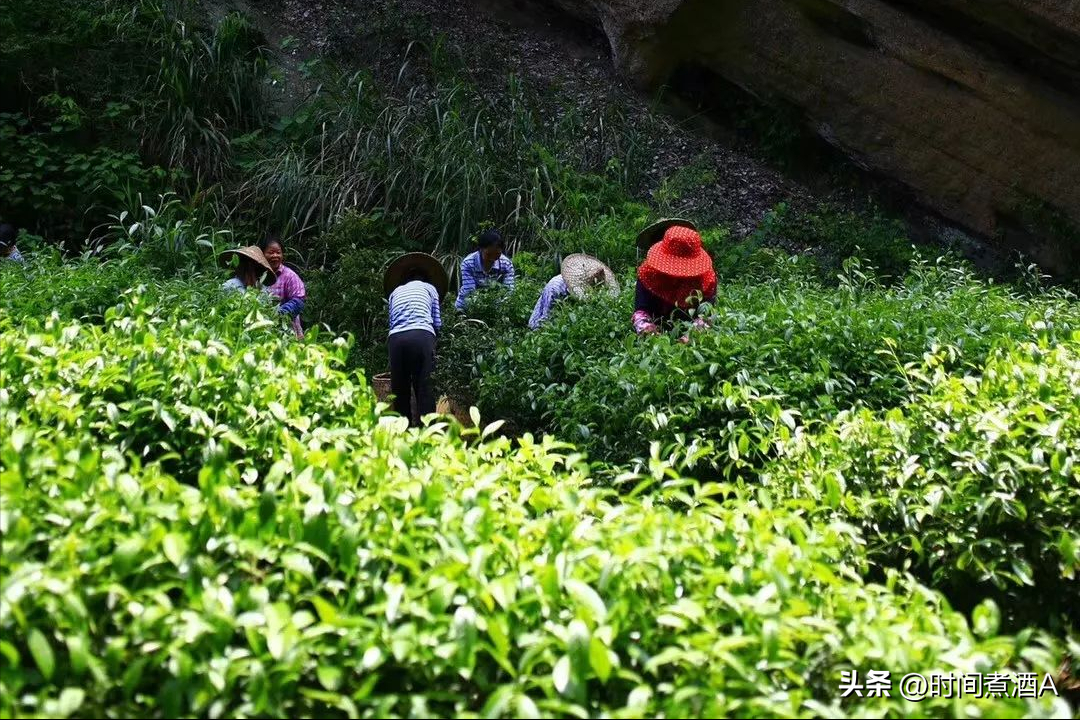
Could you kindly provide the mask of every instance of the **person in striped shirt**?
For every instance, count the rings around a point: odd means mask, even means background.
[[[388,347],[394,410],[415,425],[417,419],[435,412],[436,403],[432,380],[435,365],[436,339],[441,326],[440,298],[447,284],[445,272],[435,259],[422,253],[414,253],[397,260],[387,272],[386,287],[391,290],[389,297],[389,334]],[[411,411],[411,397],[414,392],[417,404],[417,413],[415,417]]]
[[[509,258],[503,254],[504,247],[502,238],[498,230],[490,229],[482,234],[478,240],[478,250],[465,257],[461,263],[461,284],[455,305],[458,310],[464,310],[468,296],[480,288],[493,282],[500,283],[512,290],[515,283],[515,273],[513,264]]]

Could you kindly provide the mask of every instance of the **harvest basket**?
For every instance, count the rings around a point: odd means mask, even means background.
[[[464,426],[468,427],[473,424],[467,407],[463,407],[458,403],[443,395],[436,402],[436,413],[443,415],[452,415]],[[382,373],[372,377],[372,385],[378,400],[387,403],[392,403],[393,397],[391,390],[391,373]],[[412,408],[416,408],[418,404],[414,390],[412,394]]]

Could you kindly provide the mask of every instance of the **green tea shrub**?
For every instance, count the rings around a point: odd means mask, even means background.
[[[466,406],[476,403],[479,390],[489,366],[489,360],[499,346],[505,344],[512,345],[526,332],[529,318],[542,289],[540,281],[524,277],[517,277],[512,291],[500,285],[491,285],[479,289],[468,297],[463,311],[453,306],[457,296],[452,292],[442,311],[443,329],[439,332],[435,373],[433,379],[437,394],[445,395]],[[505,418],[508,432],[527,427],[519,418]],[[502,378],[507,382],[513,378]]]
[[[147,299],[141,286],[125,291],[105,313],[102,325],[72,324],[52,314],[42,319],[24,316],[19,320],[26,329],[27,345],[9,344],[1,349],[5,371],[19,380],[7,395],[35,421],[57,432],[77,434],[84,430],[100,442],[149,460],[158,460],[174,472],[194,471],[192,466],[176,468],[174,463],[201,463],[199,448],[214,449],[241,469],[260,460],[236,434],[234,428],[244,426],[251,437],[262,438],[274,434],[289,406],[280,402],[282,384],[287,384],[296,402],[321,393],[320,381],[334,364],[305,362],[298,366],[286,351],[289,345],[282,321],[258,295],[222,297],[215,282],[200,287],[202,278],[157,287]],[[205,382],[208,372],[222,372],[233,378],[229,386]],[[297,421],[301,426],[334,419],[314,414]],[[274,342],[251,342],[267,333],[284,338]],[[216,325],[198,325],[194,318],[221,319]],[[279,377],[273,384],[258,378]],[[345,408],[348,398],[336,400]],[[191,454],[177,452],[186,447]]]
[[[781,495],[808,499],[813,506],[860,526],[878,563],[897,566],[908,564],[961,605],[970,607],[985,596],[996,596],[1010,622],[1054,622],[1058,613],[1066,612],[1074,623],[1080,619],[1076,598],[1080,596],[1080,388],[1080,332],[1074,331],[1071,339],[1018,344],[994,350],[979,370],[965,375],[949,374],[934,355],[923,368],[913,369],[925,387],[912,401],[890,410],[846,412],[817,434],[804,436],[788,456],[765,473],[761,481]]]
[[[25,264],[0,263],[0,278],[6,291],[0,295],[0,310],[21,322],[43,319],[54,313],[61,317],[79,319],[89,322],[102,322],[108,309],[116,306],[124,293],[151,280],[152,275],[136,255],[129,255],[113,262],[101,263],[94,261],[65,264],[58,250],[40,246],[32,254],[27,252]]]
[[[5,715],[410,717],[703,716],[1068,716],[1067,704],[1050,692],[1039,698],[988,697],[905,702],[898,696],[840,698],[841,672],[888,669],[896,680],[906,672],[1057,672],[1065,647],[1040,633],[1000,636],[989,621],[973,630],[934,593],[892,571],[881,585],[866,583],[859,535],[843,523],[809,523],[802,512],[745,498],[735,507],[710,500],[721,488],[681,482],[657,457],[640,483],[656,485],[650,493],[621,495],[592,483],[578,453],[564,444],[525,436],[514,443],[444,422],[409,432],[401,418],[382,417],[363,381],[340,371],[344,347],[298,343],[264,325],[267,315],[236,297],[192,309],[189,292],[176,281],[152,294],[130,293],[101,327],[57,317],[25,323],[0,315],[0,471],[4,613],[0,613],[0,709]]]
[[[892,281],[901,280],[918,254],[902,221],[887,216],[874,206],[866,210],[851,210],[832,203],[823,203],[808,212],[795,211],[785,203],[781,203],[770,212],[755,234],[766,241],[782,243],[812,250],[819,254],[822,270],[837,271],[846,259],[854,257],[874,267],[883,279]]]
[[[574,305],[570,314],[558,314],[544,328],[502,345],[482,372],[480,393],[485,414],[526,420],[574,441],[602,460],[621,462],[641,455],[654,439],[691,466],[725,473],[756,468],[795,432],[803,432],[853,406],[884,408],[903,402],[912,391],[904,367],[941,348],[949,348],[947,369],[959,371],[980,363],[994,346],[1011,338],[1022,339],[1045,333],[1050,341],[1067,336],[1080,325],[1080,306],[1065,292],[1023,296],[1008,287],[977,281],[960,266],[919,262],[902,284],[883,288],[850,263],[838,287],[825,287],[797,271],[767,282],[729,280],[720,284],[716,301],[701,311],[711,327],[692,331],[688,345],[677,341],[688,329],[682,326],[660,337],[635,337],[630,326],[632,287],[629,282],[620,301]]]

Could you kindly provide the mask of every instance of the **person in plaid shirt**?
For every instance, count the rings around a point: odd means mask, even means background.
[[[483,232],[478,241],[478,250],[465,257],[461,263],[461,284],[455,305],[456,309],[463,310],[468,296],[480,288],[490,283],[501,283],[512,290],[515,282],[515,271],[511,260],[502,253],[504,248],[502,236],[494,229]]]

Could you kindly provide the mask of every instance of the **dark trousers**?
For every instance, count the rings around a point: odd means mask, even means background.
[[[416,425],[419,418],[435,412],[436,406],[431,377],[435,367],[435,335],[423,330],[411,330],[390,335],[388,340],[391,377],[391,392],[395,396],[393,404],[395,412],[410,419],[410,425]],[[413,391],[418,405],[416,417],[410,410]]]

